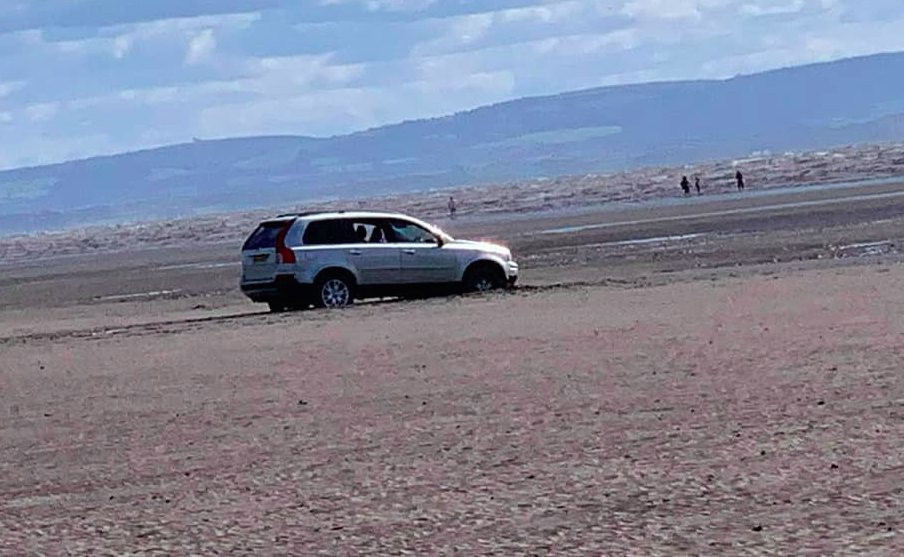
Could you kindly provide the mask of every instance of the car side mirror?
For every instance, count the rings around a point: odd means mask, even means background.
[[[443,247],[445,243],[444,239],[440,236],[436,236],[435,239],[436,239],[437,247]]]

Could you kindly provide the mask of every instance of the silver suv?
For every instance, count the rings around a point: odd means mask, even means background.
[[[242,249],[243,269],[241,288],[252,301],[268,303],[272,311],[303,308],[312,304],[319,307],[343,307],[361,298],[410,295],[439,287],[470,291],[482,291],[513,286],[520,270],[509,249],[495,244],[455,240],[434,226],[400,214],[365,212],[336,212],[284,215],[261,223],[246,241]]]

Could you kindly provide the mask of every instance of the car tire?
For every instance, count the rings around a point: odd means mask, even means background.
[[[481,265],[469,270],[464,278],[464,287],[467,292],[486,292],[503,288],[506,282],[503,273],[498,269],[490,265]]]
[[[348,274],[339,272],[330,272],[318,278],[314,285],[313,300],[315,307],[322,308],[337,309],[345,307],[352,304],[354,300],[354,282]]]
[[[273,313],[282,313],[288,310],[288,306],[285,302],[281,301],[272,301],[268,303],[269,310]]]

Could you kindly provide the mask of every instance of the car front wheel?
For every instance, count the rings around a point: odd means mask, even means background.
[[[484,265],[468,272],[464,282],[465,289],[470,292],[486,292],[502,288],[505,283],[504,278],[499,270],[493,268],[488,265]]]

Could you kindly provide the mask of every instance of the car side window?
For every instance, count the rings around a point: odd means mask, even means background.
[[[337,219],[331,220],[325,220],[313,221],[308,224],[303,235],[303,241],[304,245],[330,245],[354,243],[359,243],[352,221]]]
[[[368,243],[381,244],[390,242],[392,237],[391,230],[387,222],[382,220],[372,221],[373,228],[368,239]]]
[[[363,236],[363,242],[373,244],[381,244],[390,242],[392,237],[391,227],[386,219],[368,219],[363,221],[357,222],[355,224],[356,229],[359,240]]]
[[[388,231],[388,224],[385,220],[377,219],[366,219],[364,220],[355,220],[351,221],[355,236],[355,243],[374,244],[383,243],[387,243],[392,236]]]
[[[432,233],[420,226],[410,222],[399,220],[391,220],[390,225],[395,241],[402,243],[429,243],[436,244],[437,242],[435,237]]]

